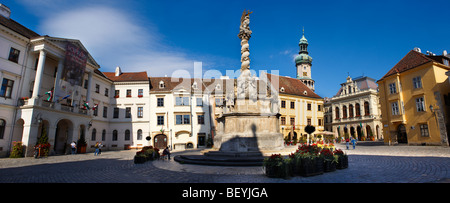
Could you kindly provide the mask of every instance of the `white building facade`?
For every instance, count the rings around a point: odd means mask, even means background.
[[[325,98],[324,104],[325,108],[325,130],[334,132],[337,135],[343,137],[346,135],[352,136],[359,140],[379,140],[383,139],[381,119],[381,113],[378,95],[378,87],[374,79],[367,77],[358,77],[353,79],[348,75],[346,82],[341,84],[341,87],[336,95],[331,98]]]

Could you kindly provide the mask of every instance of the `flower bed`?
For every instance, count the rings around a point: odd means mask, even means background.
[[[264,164],[266,176],[273,178],[286,178],[289,176],[297,176],[297,175],[305,177],[320,175],[326,172],[336,171],[336,169],[343,169],[348,168],[348,157],[341,149],[333,150],[335,146],[329,147],[322,146],[325,148],[320,147],[316,144],[308,145],[300,145],[298,150],[294,153],[291,153],[288,157],[284,158],[279,154],[275,154],[264,160]]]
[[[151,146],[145,146],[147,147],[143,147],[140,151],[136,152],[136,154],[134,157],[134,163],[137,164],[145,163],[147,161],[152,161],[156,159],[159,159],[159,149],[155,147]]]

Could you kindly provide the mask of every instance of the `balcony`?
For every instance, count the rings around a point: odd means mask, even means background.
[[[65,104],[50,102],[46,100],[36,100],[33,105],[33,103],[31,99],[25,98],[20,98],[18,101],[18,106],[22,108],[37,106],[45,108],[51,111],[55,111],[55,110],[64,112],[68,112],[77,114],[86,115],[90,116],[90,112],[82,106],[77,107]]]

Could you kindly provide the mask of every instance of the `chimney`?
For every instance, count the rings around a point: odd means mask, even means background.
[[[118,66],[117,65],[115,72],[115,76],[117,77],[121,75],[122,73],[121,68]]]
[[[443,51],[443,56],[447,56],[448,55],[446,50]]]
[[[5,5],[0,3],[0,15],[1,15],[9,19],[11,14],[11,10],[6,6]]]

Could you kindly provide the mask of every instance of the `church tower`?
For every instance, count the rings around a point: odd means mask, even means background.
[[[303,31],[303,35],[299,43],[300,50],[299,55],[295,57],[295,61],[297,69],[297,79],[301,80],[304,84],[312,90],[315,91],[314,85],[314,81],[311,76],[312,57],[309,57],[307,47],[308,49],[308,42],[304,34],[304,28]]]

